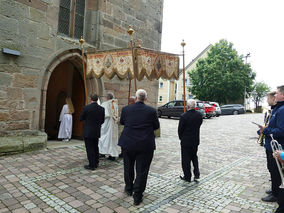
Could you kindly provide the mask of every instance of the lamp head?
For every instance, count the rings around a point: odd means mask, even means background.
[[[181,45],[183,47],[187,44],[183,41],[185,40],[182,40]]]

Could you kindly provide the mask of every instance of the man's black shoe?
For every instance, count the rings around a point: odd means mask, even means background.
[[[266,190],[265,193],[268,194],[272,194],[272,190]]]
[[[276,202],[277,200],[277,198],[271,194],[268,195],[268,196],[261,198],[262,201],[269,202]]]
[[[90,167],[89,165],[85,165],[84,167],[85,169],[94,171],[95,169],[95,167]]]
[[[194,179],[195,182],[199,182],[200,180],[200,176],[195,176]]]
[[[125,190],[125,192],[128,196],[132,196],[133,192],[131,191]]]
[[[108,160],[115,161],[115,157],[110,156],[109,155]]]
[[[183,176],[184,177],[180,176],[180,179],[186,181],[187,182],[191,182],[191,180],[189,179],[187,179]]]
[[[136,195],[133,196],[134,200],[134,204],[135,206],[139,205],[142,201],[143,199],[143,195],[139,196],[134,196]]]

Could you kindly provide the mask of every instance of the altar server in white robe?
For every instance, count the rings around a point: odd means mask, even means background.
[[[101,128],[101,136],[99,140],[99,153],[102,155],[109,155],[109,159],[114,161],[116,156],[117,158],[119,154],[118,149],[117,142],[118,144],[118,123],[117,125],[118,119],[118,103],[117,99],[114,99],[114,97],[113,93],[108,92],[106,96],[106,101],[102,103],[102,105],[101,106],[105,108],[105,120]]]
[[[74,112],[74,108],[72,103],[71,98],[67,97],[66,99],[66,103],[63,107],[60,114],[60,119],[59,117],[60,124],[58,136],[59,139],[62,139],[62,141],[68,141],[71,139],[72,133],[72,124],[73,122],[72,115]]]

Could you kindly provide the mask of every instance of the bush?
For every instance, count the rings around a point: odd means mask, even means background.
[[[251,110],[246,110],[246,113],[253,113],[253,111]]]

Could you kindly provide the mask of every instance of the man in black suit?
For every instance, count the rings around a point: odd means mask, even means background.
[[[193,171],[194,175],[194,180],[197,181],[199,180],[200,174],[199,170],[197,152],[200,139],[200,127],[203,121],[202,114],[195,110],[196,103],[193,99],[187,100],[187,107],[188,111],[182,114],[179,122],[178,131],[179,138],[181,141],[181,149],[182,167],[184,175],[183,177],[181,176],[179,177],[183,180],[189,182],[191,181],[191,160],[195,169]]]
[[[84,128],[83,133],[89,165],[85,165],[84,167],[85,169],[94,170],[98,167],[99,160],[98,139],[100,138],[101,126],[104,122],[105,115],[104,108],[98,105],[97,102],[98,98],[97,94],[93,94],[92,96],[91,94],[91,104],[84,106],[81,113],[80,117],[80,121],[85,121],[84,124]]]
[[[139,89],[136,93],[135,101],[136,103],[126,106],[122,110],[120,122],[124,127],[123,131],[119,140],[118,145],[122,148],[124,163],[124,171],[125,191],[130,197],[133,192],[134,205],[138,205],[142,202],[143,194],[146,186],[148,173],[153,156],[155,148],[155,139],[154,130],[159,129],[159,122],[156,110],[153,108],[144,104],[147,99],[147,94],[145,90]],[[136,162],[136,178],[134,181],[134,165]]]

